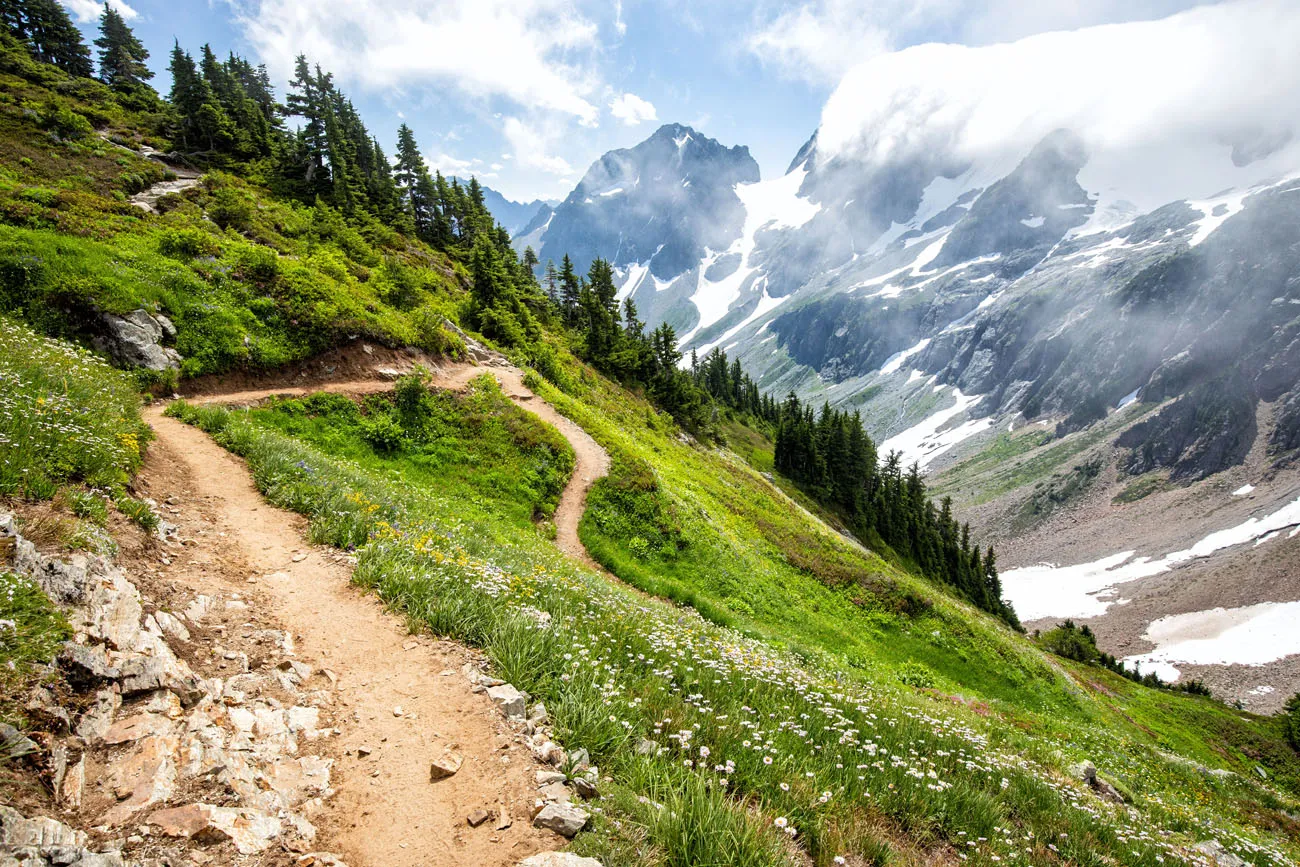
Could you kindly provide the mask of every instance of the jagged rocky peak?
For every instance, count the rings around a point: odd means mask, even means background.
[[[617,267],[646,264],[659,279],[670,279],[697,265],[706,249],[723,250],[739,236],[746,211],[734,190],[736,184],[758,182],[759,168],[745,146],[728,147],[683,124],[666,124],[636,147],[610,151],[593,164],[573,192],[557,208],[542,238],[542,260],[570,255],[578,268],[584,268],[596,257],[608,258]]]

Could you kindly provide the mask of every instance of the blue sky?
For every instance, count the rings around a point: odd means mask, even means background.
[[[728,145],[745,144],[759,162],[764,178],[780,174],[818,124],[826,98],[850,67],[919,42],[943,41],[977,45],[1008,40],[1043,31],[1162,16],[1198,3],[1188,0],[877,0],[353,0],[109,0],[120,6],[150,51],[160,90],[167,89],[165,65],[173,37],[192,52],[208,41],[220,55],[231,50],[268,65],[281,95],[295,54],[301,51],[333,73],[358,106],[368,126],[391,152],[398,124],[410,123],[431,165],[458,176],[473,173],[512,199],[563,198],[593,160],[609,149],[634,145],[665,121],[689,124]],[[93,0],[61,0],[91,33],[98,4]]]

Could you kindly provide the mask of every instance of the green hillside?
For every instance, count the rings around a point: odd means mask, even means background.
[[[644,334],[633,307],[618,307],[608,266],[540,285],[472,191],[389,163],[326,75],[300,71],[294,111],[310,123],[294,133],[257,98],[245,63],[204,61],[170,103],[135,86],[115,88],[35,60],[15,38],[0,35],[0,442],[0,497],[45,505],[62,520],[58,544],[106,551],[111,515],[157,521],[128,490],[148,445],[139,402],[226,374],[269,374],[363,339],[389,348],[418,347],[430,358],[461,356],[460,328],[527,371],[526,385],[608,451],[613,469],[593,487],[579,532],[588,551],[610,574],[575,563],[556,548],[549,519],[574,466],[573,450],[553,428],[507,401],[489,376],[461,395],[437,391],[416,374],[365,400],[321,394],[240,411],[175,402],[166,409],[244,458],[267,499],[308,516],[313,540],[356,553],[355,581],[404,613],[413,627],[484,650],[499,676],[544,701],[567,748],[585,748],[610,780],[593,823],[573,847],[610,865],[971,864],[1156,865],[1206,862],[1192,847],[1213,838],[1251,865],[1285,865],[1300,859],[1300,754],[1287,738],[1287,720],[1240,712],[1210,698],[1142,685],[1104,668],[1049,654],[990,601],[945,576],[996,574],[993,564],[919,489],[911,501],[913,547],[957,564],[941,575],[877,534],[865,547],[818,518],[867,520],[805,479],[768,478],[784,417],[764,404],[723,396],[697,373],[679,367],[671,328]],[[25,625],[0,637],[4,692],[39,679],[63,631],[56,616],[25,592],[0,593],[0,618]],[[104,362],[106,320],[141,310],[174,323],[177,366],[149,371]],[[128,199],[187,167],[201,177],[148,211]],[[1124,801],[1103,800],[1074,769],[1089,761]],[[165,164],[140,154],[143,146],[190,154]],[[952,476],[954,486],[987,470],[977,457]],[[20,722],[21,709],[0,702],[0,714]]]

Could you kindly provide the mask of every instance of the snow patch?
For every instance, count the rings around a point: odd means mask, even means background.
[[[1188,204],[1202,212],[1202,217],[1197,223],[1197,230],[1189,241],[1189,246],[1194,247],[1201,243],[1228,219],[1242,210],[1248,192],[1235,192],[1218,198],[1201,201],[1189,201]]]
[[[1010,570],[1001,574],[1005,597],[1013,604],[1022,620],[1028,621],[1046,617],[1093,617],[1102,615],[1114,601],[1115,589],[1118,585],[1165,572],[1182,563],[1207,557],[1219,551],[1257,540],[1261,542],[1277,537],[1282,530],[1290,529],[1293,536],[1300,530],[1300,498],[1261,518],[1253,517],[1236,526],[1209,534],[1188,549],[1171,553],[1158,560],[1147,557],[1132,559],[1135,552],[1129,551],[1093,562],[1064,567],[1047,563]]]
[[[1165,680],[1176,681],[1180,674],[1175,664],[1260,666],[1300,652],[1300,629],[1295,628],[1300,619],[1300,601],[1282,603],[1268,602],[1237,608],[1221,608],[1164,617],[1149,624],[1142,638],[1156,645],[1153,651],[1124,658],[1141,672],[1155,671]]]
[[[900,370],[905,362],[928,347],[931,342],[931,338],[925,338],[913,346],[895,354],[888,359],[878,372],[882,376],[890,375]]]
[[[1138,392],[1140,391],[1140,387],[1139,387],[1123,397],[1117,405],[1116,410],[1123,409],[1130,405],[1134,404],[1137,400]]]
[[[1251,484],[1246,484],[1231,493],[1235,497],[1246,496],[1255,490],[1255,486]]]
[[[1035,229],[1043,226],[1045,222],[1045,217],[1041,216],[1036,216],[1028,219],[1021,219],[1019,222],[1026,227]]]
[[[916,461],[923,470],[936,458],[961,442],[990,427],[993,420],[989,418],[970,420],[953,428],[941,431],[944,426],[981,400],[979,395],[965,396],[958,388],[953,388],[954,404],[931,415],[914,426],[887,439],[880,445],[879,454],[883,457],[894,451],[901,451],[905,467]],[[940,391],[948,386],[938,386],[935,390]]]

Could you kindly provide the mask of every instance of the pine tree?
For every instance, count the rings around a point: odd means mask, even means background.
[[[112,5],[106,3],[100,21],[100,37],[93,42],[99,49],[100,79],[118,92],[128,93],[147,87],[146,82],[153,78],[153,72],[144,64],[150,54],[138,40],[121,15]]]
[[[560,299],[563,315],[566,323],[572,325],[577,320],[579,305],[580,284],[570,257],[566,253],[562,260],[560,272]]]
[[[90,78],[93,74],[89,48],[85,45],[80,31],[71,20],[61,4],[53,0],[3,0],[0,4],[0,25],[15,38],[24,43],[36,61],[51,64],[74,76]]]

